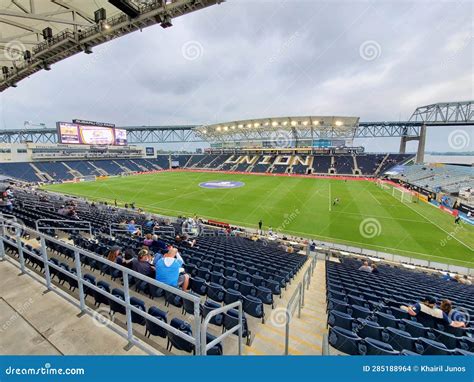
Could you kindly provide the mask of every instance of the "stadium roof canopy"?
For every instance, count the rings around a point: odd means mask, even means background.
[[[359,117],[327,116],[291,116],[287,117],[265,118],[234,121],[223,123],[200,126],[194,129],[196,133],[204,139],[210,141],[214,140],[221,141],[248,139],[263,139],[266,137],[274,135],[285,135],[302,138],[318,137],[353,136],[359,124]]]
[[[2,69],[0,79],[0,91],[16,86],[17,82],[42,69],[49,70],[50,65],[80,52],[92,53],[92,48],[107,41],[158,23],[164,28],[171,26],[173,18],[225,1],[223,0],[61,0],[2,0],[0,4],[0,65]],[[106,10],[101,12],[95,18],[95,12],[101,9]]]

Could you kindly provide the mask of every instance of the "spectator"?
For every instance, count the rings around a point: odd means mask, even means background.
[[[470,279],[469,279],[467,275],[464,275],[462,279],[461,278],[460,283],[467,285],[472,285],[472,283]]]
[[[453,321],[458,322],[464,322],[464,324],[466,324],[467,318],[466,314],[463,313],[457,310],[453,309],[451,300],[445,299],[441,301],[440,308],[448,317],[450,319]]]
[[[146,276],[154,278],[155,276],[155,267],[150,263],[151,259],[149,253],[149,251],[145,249],[141,249],[138,254],[138,256],[133,262],[132,266],[133,270]]]
[[[357,270],[359,270],[367,272],[372,272],[372,268],[369,264],[368,261],[364,261],[362,266]]]
[[[152,235],[153,234],[148,233],[148,235],[147,233],[143,242],[143,244],[149,247],[151,246],[153,242]]]
[[[114,262],[116,262],[117,258],[118,257],[120,256],[120,252],[121,248],[118,246],[115,245],[110,248],[109,253],[107,257],[107,260]]]
[[[159,236],[155,234],[156,235],[152,235],[152,242],[150,245],[150,250],[156,254],[157,252],[162,253],[163,251],[167,251],[168,248],[166,243],[162,240],[161,240]]]
[[[412,306],[401,306],[401,308],[407,311],[411,316],[415,317],[421,312],[429,316],[439,319],[444,320],[448,324],[453,327],[464,327],[466,323],[459,321],[454,321],[442,310],[436,307],[436,299],[431,296],[427,296],[421,301]]]
[[[379,272],[377,265],[374,262],[371,266],[372,270],[371,272],[375,274],[378,274]]]
[[[185,273],[182,268],[183,262],[178,256],[180,257],[176,248],[171,247],[169,251],[156,263],[156,280],[164,283],[171,286],[176,287],[181,287],[184,291],[188,291],[189,281],[189,275]]]
[[[137,235],[138,237],[141,233],[139,229],[136,225],[134,220],[133,219],[128,223],[126,228],[128,233],[132,235]]]
[[[123,256],[119,255],[116,259],[116,263],[117,263],[129,269],[132,269],[133,265],[133,260],[135,259],[136,255],[133,249],[129,248],[128,247],[125,251]]]

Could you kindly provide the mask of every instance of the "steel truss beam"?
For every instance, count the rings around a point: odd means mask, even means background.
[[[424,122],[427,126],[440,125],[474,125],[474,101],[439,103],[418,107],[414,112],[410,118],[410,121]]]
[[[8,72],[3,74],[0,81],[0,92],[10,87],[15,86],[18,82],[43,69],[49,69],[52,64],[111,40],[156,24],[160,24],[165,20],[175,18],[222,2],[225,0],[176,0],[172,2],[161,0],[150,0],[139,6],[139,15],[133,19],[121,12],[116,16],[109,18],[105,22],[97,24],[93,22],[92,15],[78,8],[84,4],[79,1],[75,7],[60,0],[53,0],[53,2],[72,14],[72,19],[54,17],[62,12],[35,13],[34,0],[30,0],[31,9],[21,8],[21,12],[0,8],[0,25],[3,23],[29,32],[28,45],[33,37],[40,41],[30,49],[31,58],[25,59],[23,52],[24,46],[21,39],[12,39],[8,48],[7,56],[11,57],[8,67]],[[65,25],[72,27],[64,29],[57,28],[61,31],[47,41],[40,40],[41,28],[51,25],[56,26]],[[32,26],[42,22],[42,26],[38,28]],[[76,16],[80,16],[82,20],[77,20]],[[5,36],[1,37],[5,42]]]
[[[143,126],[119,127],[127,130],[129,144],[152,143],[174,143],[197,142],[203,142],[193,131],[194,125],[185,125],[183,126]],[[26,142],[41,143],[58,143],[57,130],[54,128],[29,128],[31,129],[9,130],[0,130],[0,143],[22,143]]]

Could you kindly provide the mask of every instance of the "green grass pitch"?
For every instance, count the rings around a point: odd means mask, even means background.
[[[312,238],[450,264],[470,267],[474,267],[474,227],[466,224],[455,225],[453,217],[423,202],[415,203],[403,203],[393,197],[389,191],[380,189],[373,182],[256,175],[250,175],[198,172],[164,172],[153,174],[110,178],[93,182],[69,183],[45,186],[48,190],[98,200],[112,202],[116,198],[120,206],[132,202],[146,211],[172,216],[195,215],[247,227],[257,227],[258,221],[262,219],[266,230],[270,225],[275,230],[295,236]],[[231,189],[206,189],[199,186],[202,181],[241,181],[245,183],[243,187]],[[333,207],[332,202],[334,198],[340,198],[340,204]]]

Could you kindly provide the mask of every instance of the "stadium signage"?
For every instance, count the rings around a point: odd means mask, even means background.
[[[109,127],[114,128],[115,126],[115,124],[103,122],[98,122],[85,120],[79,119],[73,119],[72,122],[76,124],[83,125],[94,126],[105,127]]]
[[[203,182],[198,185],[203,188],[216,189],[225,189],[238,188],[244,186],[245,184],[244,182],[236,181],[209,181],[207,182]]]

